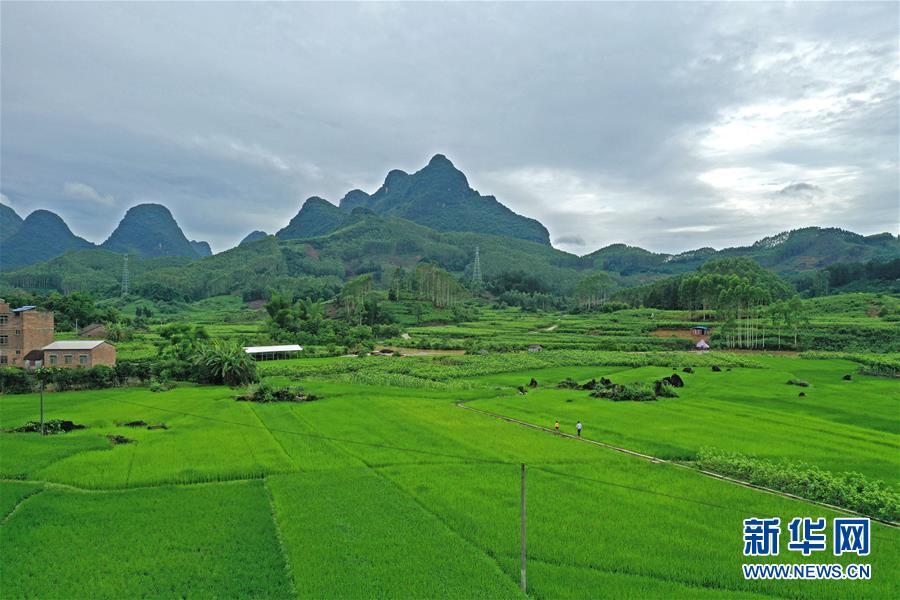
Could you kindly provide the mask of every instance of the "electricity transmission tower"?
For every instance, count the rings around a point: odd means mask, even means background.
[[[126,253],[123,257],[123,269],[122,274],[121,293],[122,297],[128,296],[129,290],[129,279],[128,260],[128,256]]]
[[[472,274],[472,283],[474,288],[480,289],[483,283],[480,259],[479,247],[477,245],[475,249],[475,254],[473,267]]]

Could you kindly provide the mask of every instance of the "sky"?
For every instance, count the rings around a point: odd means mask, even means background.
[[[128,207],[147,201],[168,205],[189,238],[209,241],[216,252],[232,247],[251,230],[277,231],[295,215],[304,199],[317,194],[335,203],[353,187],[374,193],[390,169],[419,170],[435,152],[447,155],[479,191],[548,226],[554,247],[582,255],[614,242],[665,252],[749,244],[767,235],[805,226],[834,226],[862,233],[899,232],[898,131],[900,124],[900,5],[896,3],[459,3],[455,4],[309,3],[1,3],[0,8],[0,200],[23,216],[40,207],[58,212],[78,235],[99,243],[110,234]]]

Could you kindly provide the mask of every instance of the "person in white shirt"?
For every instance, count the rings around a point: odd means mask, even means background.
[[[581,437],[582,428],[582,424],[579,420],[576,425],[577,433],[578,437]]]

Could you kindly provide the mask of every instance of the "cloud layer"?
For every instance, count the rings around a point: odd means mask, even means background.
[[[129,205],[150,201],[168,204],[190,238],[209,240],[217,251],[233,245],[252,229],[278,230],[294,215],[305,197],[317,195],[336,201],[353,187],[374,191],[390,168],[416,170],[438,151],[447,154],[480,191],[547,225],[558,247],[582,254],[616,241],[671,252],[697,247],[739,245],[782,230],[809,225],[841,226],[863,233],[898,230],[898,5],[894,3],[398,4],[2,3],[2,128],[0,192],[22,216],[39,207],[58,211],[79,235],[102,242]]]

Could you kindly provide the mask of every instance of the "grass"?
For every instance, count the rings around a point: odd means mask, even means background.
[[[667,464],[656,464],[458,408],[456,401],[543,421],[583,419],[587,436],[673,456],[689,456],[705,444],[776,457],[797,457],[833,470],[853,467],[897,481],[897,399],[891,380],[856,376],[848,383],[839,379],[855,362],[738,355],[642,354],[570,350],[432,359],[383,358],[299,360],[262,369],[272,381],[299,383],[323,399],[310,403],[257,405],[233,401],[238,391],[220,387],[183,385],[162,394],[139,388],[48,394],[47,415],[89,425],[88,429],[46,439],[32,434],[0,434],[3,477],[0,500],[5,508],[32,494],[0,528],[4,597],[259,596],[284,597],[518,597],[519,464],[528,463],[529,593],[532,597],[831,598],[894,598],[900,531],[873,523],[872,555],[865,560],[787,552],[785,533],[778,562],[870,562],[874,579],[862,582],[746,582],[741,575],[742,520],[752,516],[837,516],[835,512],[814,505],[745,488]],[[695,366],[678,398],[646,403],[610,402],[550,386],[566,377],[647,380],[690,364]],[[35,395],[0,397],[0,428],[13,427],[36,417]],[[423,388],[395,385],[396,380],[345,380],[352,373],[427,380],[439,385]],[[168,430],[123,429],[117,421],[166,422]],[[785,382],[790,375],[812,382],[804,400]],[[523,397],[512,391],[535,375],[541,386]],[[105,436],[115,432],[137,442],[113,447]],[[713,361],[724,366],[719,374],[709,370]]]
[[[472,406],[550,427],[558,419],[566,431],[573,432],[577,420],[584,422],[584,436],[668,459],[692,459],[700,448],[707,446],[774,459],[788,457],[838,472],[853,471],[897,485],[900,481],[898,458],[900,451],[900,421],[897,417],[898,398],[895,381],[855,375],[852,381],[842,381],[843,373],[855,373],[858,366],[847,361],[754,357],[767,368],[714,372],[709,368],[696,368],[693,375],[678,371],[686,385],[676,390],[680,397],[647,403],[613,402],[588,396],[588,392],[557,389],[553,386],[570,373],[580,381],[605,376],[617,383],[638,381],[651,382],[674,372],[670,369],[658,367],[523,371],[483,377],[479,381],[503,387],[505,394],[473,402]],[[514,387],[527,383],[532,376],[544,385],[523,397],[517,394]],[[806,397],[798,397],[798,388],[784,383],[792,377],[811,381],[811,387],[803,389]]]
[[[290,585],[278,547],[262,481],[210,486],[168,487],[111,492],[89,493],[52,486],[23,505],[2,528],[3,550],[1,556],[4,596],[44,598],[216,596],[282,598],[290,595]]]

